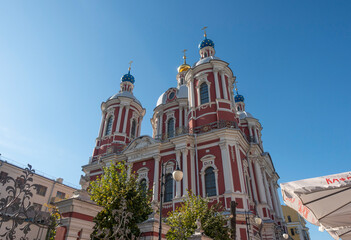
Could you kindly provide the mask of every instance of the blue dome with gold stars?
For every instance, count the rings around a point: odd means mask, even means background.
[[[127,81],[132,83],[133,85],[135,81],[133,74],[132,76],[130,73],[130,71],[122,77],[121,80],[123,82]]]
[[[244,97],[242,95],[238,94],[234,97],[234,99],[235,103],[240,102],[244,102]]]
[[[200,48],[198,49],[201,49],[205,47],[209,46],[214,48],[214,42],[206,37],[205,38],[201,43],[200,43],[198,47]]]

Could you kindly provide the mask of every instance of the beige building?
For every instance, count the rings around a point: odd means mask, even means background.
[[[288,233],[290,237],[289,239],[298,240],[310,240],[309,233],[309,229],[306,225],[306,221],[297,212],[291,208],[287,206],[282,205],[282,208],[286,224],[287,224]]]
[[[35,189],[32,186],[30,189],[33,195],[29,200],[36,210],[48,212],[48,205],[51,205],[58,201],[63,199],[70,198],[76,190],[76,189],[70,186],[63,184],[63,179],[61,178],[54,180],[36,173],[32,177],[33,181],[27,183],[38,185]],[[24,168],[18,166],[12,163],[6,161],[0,160],[0,179],[4,179],[7,177],[11,177],[15,180],[18,181],[23,174]],[[46,230],[40,229],[36,226],[32,226],[31,230],[27,236],[30,239],[45,239],[46,234]],[[11,196],[7,189],[8,186],[12,186],[14,185],[13,181],[10,181],[4,185],[1,182],[0,187],[0,199],[6,198],[7,196]],[[4,233],[6,230],[6,226],[8,226],[12,223],[8,222],[0,223],[0,233]],[[23,236],[23,232],[18,229],[21,227],[17,227],[16,232],[16,238],[18,239]],[[18,200],[20,201],[23,195],[19,195]]]

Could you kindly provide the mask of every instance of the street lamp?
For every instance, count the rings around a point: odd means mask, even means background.
[[[248,215],[252,212],[250,210],[249,212],[245,212],[245,216],[247,228],[247,236],[249,240],[250,238],[250,231],[249,229],[251,224],[250,223],[250,215]],[[260,230],[262,227],[262,220],[259,216],[255,216],[254,219],[254,220],[257,225],[261,225]],[[260,237],[261,239],[261,236],[259,232]]]
[[[290,236],[286,233],[285,232],[283,227],[278,225],[275,226],[275,231],[276,237],[279,237],[279,240],[281,235],[284,239],[288,239],[289,237]]]
[[[172,176],[175,181],[179,182],[181,181],[183,177],[183,173],[180,169],[177,161],[173,159],[171,159],[161,165],[161,171],[162,173],[161,178],[161,182],[160,201],[160,205],[159,230],[159,240],[163,239],[162,238],[162,209],[164,194],[165,176],[165,170],[167,166],[171,161],[175,161],[176,163],[176,170],[173,171]]]

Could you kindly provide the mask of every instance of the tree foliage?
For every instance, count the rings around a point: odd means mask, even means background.
[[[196,222],[198,218],[201,223],[201,227],[206,235],[216,240],[225,240],[230,239],[228,234],[229,228],[226,226],[227,222],[227,217],[221,214],[222,207],[218,204],[213,205],[209,208],[209,199],[189,193],[188,196],[179,208],[174,211],[170,213],[167,219],[167,223],[171,228],[167,234],[167,239],[172,240],[185,240],[193,234],[197,228]]]
[[[124,161],[104,168],[104,173],[95,181],[91,183],[90,187],[91,199],[97,203],[97,205],[102,206],[103,210],[97,214],[97,215],[94,219],[95,224],[92,236],[93,239],[133,239],[141,234],[137,224],[146,220],[148,216],[152,211],[150,205],[150,192],[145,189],[137,180],[136,174],[132,173],[128,176],[128,170]]]

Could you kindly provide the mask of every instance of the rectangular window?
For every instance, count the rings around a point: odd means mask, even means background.
[[[288,222],[291,222],[291,218],[288,214]]]
[[[0,174],[0,180],[5,180],[7,178],[8,174],[7,172],[2,171]]]
[[[294,236],[295,234],[294,229],[290,229],[291,235]]]
[[[65,193],[58,191],[57,192],[56,197],[61,199],[65,199]]]
[[[38,195],[45,196],[47,189],[47,187],[37,184],[36,187],[36,192]]]
[[[20,177],[17,177],[16,182],[16,187],[21,188],[23,188],[25,183],[25,182],[24,178]]]

